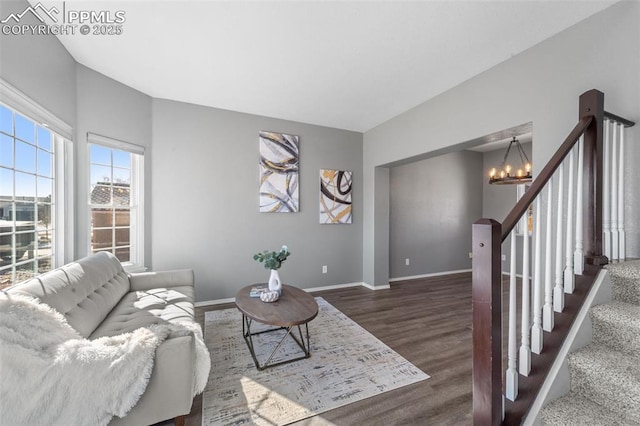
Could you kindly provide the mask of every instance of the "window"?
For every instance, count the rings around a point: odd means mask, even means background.
[[[59,236],[59,230],[56,224],[56,208],[58,200],[56,188],[56,180],[61,171],[56,170],[56,156],[62,142],[61,138],[45,127],[0,103],[0,290],[49,270],[56,266],[56,241]]]
[[[123,264],[128,271],[143,268],[143,208],[142,204],[143,148],[133,145],[89,133],[89,169],[90,189],[89,199],[91,228],[90,233],[90,253],[106,251],[114,254]]]

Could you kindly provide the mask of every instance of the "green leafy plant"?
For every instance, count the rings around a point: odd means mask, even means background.
[[[264,262],[265,269],[271,269],[275,270],[279,269],[290,254],[286,245],[283,245],[279,252],[265,250],[260,253],[254,254],[253,259],[261,263]]]

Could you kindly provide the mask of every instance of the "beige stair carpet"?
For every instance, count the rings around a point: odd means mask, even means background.
[[[640,425],[640,261],[629,261],[606,266],[609,270],[613,286],[613,302],[592,307],[590,313],[593,331],[593,340],[591,344],[569,355],[568,361],[571,379],[571,393],[547,405],[542,412],[542,420],[545,425],[563,426],[602,425]]]

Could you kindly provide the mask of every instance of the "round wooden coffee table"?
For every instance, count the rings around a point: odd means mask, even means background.
[[[243,335],[256,366],[259,370],[307,358],[311,355],[308,323],[318,315],[318,306],[313,296],[298,288],[287,285],[282,285],[282,292],[278,300],[270,303],[262,302],[259,297],[250,297],[250,289],[259,286],[266,286],[266,284],[255,284],[242,288],[236,295],[235,302],[237,307],[243,315]],[[285,330],[285,334],[265,362],[261,364],[257,358],[253,342],[253,336],[278,330]],[[274,356],[284,343],[288,336],[291,336],[302,350],[304,355],[276,362],[271,362]],[[250,331],[253,321],[272,326],[275,328],[255,332]],[[295,327],[298,331],[299,339],[293,331]],[[303,324],[305,328],[304,335],[302,329]]]

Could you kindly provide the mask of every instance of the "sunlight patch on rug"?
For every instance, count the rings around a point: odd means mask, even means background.
[[[250,424],[263,425],[283,425],[310,417],[323,412],[429,378],[430,377],[391,349],[323,299],[318,296],[319,314],[309,325],[312,357],[260,371],[257,370],[242,335],[242,315],[236,308],[205,313],[205,339],[211,355],[212,365],[208,383],[203,396],[202,425]],[[253,337],[258,359],[263,360],[283,335],[276,333],[267,333]],[[290,337],[278,353],[278,358],[299,354],[301,350]]]

